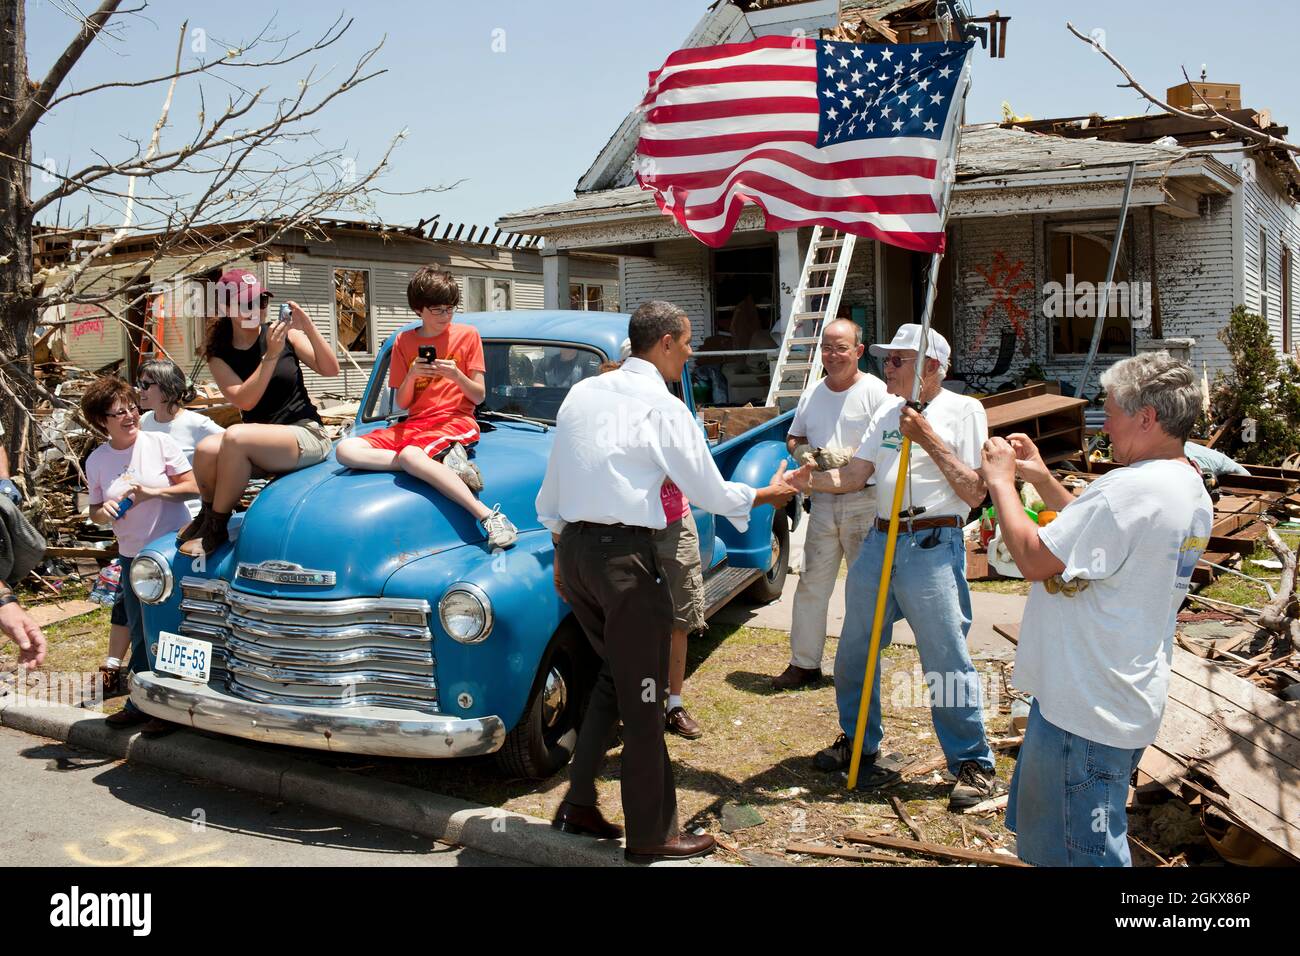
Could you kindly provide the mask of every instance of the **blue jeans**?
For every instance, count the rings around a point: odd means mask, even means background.
[[[990,771],[995,764],[987,742],[981,709],[982,697],[978,674],[970,659],[965,639],[972,621],[969,589],[964,576],[965,550],[961,529],[954,527],[928,529],[907,534],[903,525],[898,536],[881,638],[881,651],[891,643],[893,623],[903,617],[912,628],[929,689],[934,728],[951,772],[955,774],[963,761],[975,761]],[[841,729],[852,739],[855,733],[887,534],[873,527],[850,568],[846,584],[846,616],[835,659],[834,681]],[[878,753],[883,736],[880,695],[880,669],[877,665],[863,750],[866,755]]]
[[[1058,728],[1041,715],[1038,702],[1034,700],[1010,789],[1006,826],[1017,835],[1017,854],[1023,861],[1039,866],[1131,866],[1125,807],[1129,783],[1145,748],[1125,749],[1100,744]]]
[[[130,633],[130,651],[129,668],[133,674],[153,669],[153,662],[146,639],[141,602],[132,589],[130,583],[130,568],[134,558],[124,558],[122,565],[122,604],[126,618],[126,624]],[[123,710],[138,710],[128,697]]]

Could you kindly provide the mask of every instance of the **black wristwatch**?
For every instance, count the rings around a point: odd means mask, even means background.
[[[11,591],[0,597],[0,608],[11,603],[18,603],[19,600],[15,594]]]

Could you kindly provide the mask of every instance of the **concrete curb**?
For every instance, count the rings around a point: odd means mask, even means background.
[[[485,807],[399,784],[376,780],[310,763],[290,754],[270,754],[182,728],[164,737],[153,739],[109,727],[100,713],[67,706],[22,706],[0,697],[0,725],[29,734],[51,738],[134,762],[240,789],[268,797],[541,866],[629,866],[622,857],[623,843],[560,833],[545,820],[492,807]],[[719,865],[711,860],[656,862],[655,867]]]

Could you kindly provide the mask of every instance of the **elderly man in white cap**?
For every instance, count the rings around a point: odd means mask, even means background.
[[[971,509],[982,503],[987,490],[978,470],[988,422],[981,403],[942,388],[950,357],[950,346],[938,332],[929,332],[917,410],[910,405],[921,333],[919,324],[903,325],[888,345],[871,345],[871,353],[883,359],[888,392],[897,398],[882,405],[869,425],[855,458],[840,469],[816,474],[806,466],[795,473],[790,484],[817,492],[850,493],[860,490],[874,475],[877,487],[877,520],[849,571],[846,587],[846,617],[835,660],[835,684],[841,735],[813,759],[819,770],[839,771],[849,767],[857,719],[903,437],[913,442],[900,513],[901,518],[881,641],[882,649],[890,643],[893,622],[902,617],[913,631],[930,695],[934,729],[956,782],[949,799],[950,810],[972,806],[995,794],[994,763],[983,724],[979,678],[965,644],[972,617],[961,530]],[[900,781],[899,772],[878,758],[883,736],[880,697],[880,670],[876,669],[858,786],[880,788]]]

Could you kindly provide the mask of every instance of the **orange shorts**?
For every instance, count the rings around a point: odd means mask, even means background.
[[[472,417],[460,413],[438,417],[429,417],[406,421],[390,427],[376,430],[360,436],[373,447],[398,452],[407,447],[415,446],[420,448],[431,457],[439,455],[453,443],[468,445],[476,443],[480,436],[479,426]]]

